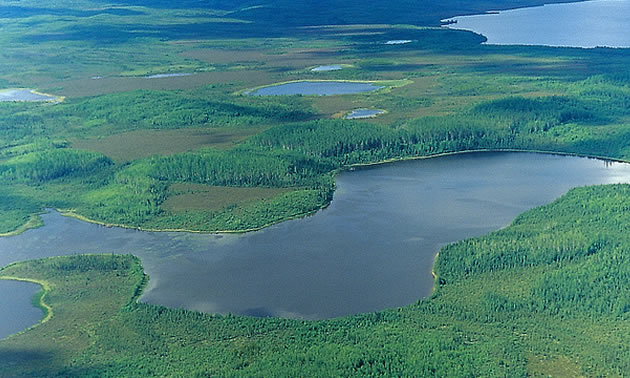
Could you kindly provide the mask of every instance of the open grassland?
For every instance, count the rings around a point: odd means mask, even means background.
[[[204,210],[215,211],[224,209],[228,207],[235,207],[241,204],[260,201],[274,197],[287,192],[287,189],[277,188],[244,188],[232,187],[210,186],[199,184],[180,183],[169,186],[169,196],[162,206],[166,211],[177,213],[195,210]]]
[[[441,251],[436,263],[438,289],[430,299],[397,309],[328,320],[312,321],[213,315],[135,303],[145,282],[139,260],[130,256],[96,255],[53,258],[13,264],[1,270],[0,275],[47,281],[50,289],[45,298],[54,314],[50,321],[0,342],[0,375],[7,376],[203,376],[207,375],[230,376],[364,376],[381,375],[430,376],[623,376],[630,368],[628,269],[630,185],[610,185],[575,189],[553,203],[522,214],[510,226],[489,235],[450,245]]]
[[[117,163],[123,163],[155,155],[167,155],[196,150],[202,148],[229,149],[247,137],[254,135],[262,131],[264,127],[252,127],[250,128],[218,128],[196,129],[166,130],[141,130],[117,134],[102,138],[80,139],[71,141],[72,148],[99,152],[107,156]]]

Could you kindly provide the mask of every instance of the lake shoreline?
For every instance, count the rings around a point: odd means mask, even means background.
[[[30,99],[10,98],[6,100],[2,100],[2,96],[0,96],[0,102],[9,102],[28,103],[32,102],[37,103],[46,103],[55,104],[63,102],[65,100],[65,96],[59,96],[38,91],[33,89],[27,88],[8,88],[0,90],[0,95],[4,93],[19,92],[24,92],[29,95],[33,95],[38,96],[43,98],[35,99]]]
[[[630,3],[624,0],[577,0],[573,1],[547,2],[542,4],[504,9],[497,9],[480,13],[458,15],[440,20],[441,28],[471,32],[486,37],[485,45],[502,46],[533,46],[590,50],[598,48],[624,49],[630,47],[630,38],[627,38],[627,24],[618,15],[628,13]],[[591,17],[599,21],[605,29],[589,24],[585,24],[578,21],[586,17]],[[519,25],[508,29],[506,25]]]
[[[440,23],[450,21],[454,21],[454,19],[459,17],[474,16],[490,14],[496,14],[500,12],[516,10],[531,8],[542,7],[546,5],[563,4],[579,3],[588,2],[594,0],[559,0],[557,1],[546,2],[536,5],[525,5],[513,7],[503,8],[505,9],[496,8],[492,10],[488,10],[482,13],[463,13],[448,17],[440,20]],[[452,24],[441,25],[442,27],[446,27]],[[451,23],[456,25],[456,22]]]
[[[32,215],[27,222],[20,226],[16,229],[12,231],[4,233],[0,233],[0,237],[5,237],[16,236],[22,234],[23,232],[43,226],[43,222],[39,216],[44,212],[39,212],[39,213]]]
[[[447,152],[430,155],[393,158],[371,163],[356,163],[339,168],[332,172],[334,178],[339,173],[356,169],[374,167],[398,162],[431,159],[442,157],[476,153],[483,152],[511,152],[541,154],[563,156],[568,156],[601,160],[620,163],[630,163],[630,160],[608,157],[567,152],[547,150],[507,148],[505,149],[493,148],[491,149],[477,149]],[[177,232],[199,234],[244,234],[259,231],[266,228],[286,221],[304,218],[313,215],[329,206],[331,202],[310,211],[267,223],[259,227],[237,230],[215,230],[211,231],[195,230],[180,228],[165,229],[151,228],[112,223],[103,221],[95,220],[77,213],[72,209],[53,208],[64,216],[99,225],[110,228],[114,227],[134,230],[146,232]],[[42,227],[41,221],[32,221],[33,217],[39,219],[39,215],[43,213],[40,212],[31,218],[28,222],[17,229],[8,233],[0,234],[0,237],[6,237],[15,236],[34,228]]]
[[[369,92],[347,93],[351,94],[371,93],[393,88],[401,87],[413,83],[413,81],[408,79],[394,80],[348,80],[340,79],[342,80],[326,79],[300,79],[298,80],[292,80],[263,85],[251,88],[240,90],[233,93],[235,95],[252,95],[252,93],[261,89],[289,84],[306,82],[339,83],[377,84],[381,86],[381,88],[376,88]]]
[[[7,338],[23,333],[49,321],[53,315],[52,307],[45,302],[46,295],[50,292],[51,288],[50,284],[47,281],[13,276],[8,276],[0,275],[0,280],[16,281],[21,282],[26,282],[36,284],[40,286],[41,290],[33,296],[33,307],[41,309],[43,317],[36,323],[20,331],[7,336]],[[0,267],[0,271],[18,263],[20,262],[15,262],[2,267]]]
[[[3,265],[32,258],[89,252],[116,253],[132,252],[144,260],[151,279],[140,302],[212,313],[290,318],[325,319],[388,308],[416,302],[439,295],[443,274],[441,266],[442,247],[458,241],[491,233],[512,223],[515,217],[532,208],[552,202],[576,186],[630,183],[630,166],[626,164],[608,164],[601,160],[520,151],[512,153],[501,151],[491,153],[470,151],[440,155],[453,155],[442,159],[432,159],[438,155],[414,157],[428,161],[396,164],[365,170],[348,167],[337,170],[336,183],[337,191],[329,209],[307,219],[281,224],[250,236],[219,236],[215,233],[202,233],[207,235],[149,232],[144,233],[126,228],[104,228],[92,222],[63,219],[68,215],[53,211],[41,216],[46,227],[20,237],[4,239],[0,248],[7,252]],[[281,300],[275,293],[282,292],[290,281],[312,288],[312,296],[319,305],[315,310],[310,302],[305,305],[296,290],[289,288]],[[252,291],[248,280],[260,281],[275,276],[268,286]],[[343,287],[344,282],[348,282],[348,289],[332,297],[326,294],[327,286]],[[378,287],[367,300],[355,292],[372,285]],[[193,292],[202,287],[208,289],[185,298],[181,296],[182,290]],[[228,285],[237,295],[232,297],[219,288]],[[361,267],[356,270],[344,270],[352,266]],[[188,277],[187,283],[181,283],[181,277]],[[73,218],[81,219],[81,214],[73,214]]]

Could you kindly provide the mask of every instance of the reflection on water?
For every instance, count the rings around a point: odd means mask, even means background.
[[[444,26],[450,28],[474,31],[485,36],[490,44],[510,44],[560,46],[583,47],[587,48],[599,46],[616,47],[630,47],[630,24],[627,19],[630,14],[630,0],[596,0],[583,2],[559,4],[550,4],[538,7],[524,8],[481,15],[458,17],[446,21],[457,21]]]
[[[590,184],[630,182],[630,165],[583,158],[523,153],[472,153],[425,160],[402,162],[341,173],[337,178],[338,189],[330,206],[311,217],[284,222],[258,232],[236,235],[143,232],[95,225],[64,217],[55,212],[44,215],[45,226],[14,237],[0,238],[0,265],[37,257],[85,252],[132,253],[140,256],[150,279],[142,301],[209,312],[234,313],[261,316],[324,318],[371,311],[408,304],[430,294],[433,283],[431,272],[434,255],[441,246],[464,238],[481,235],[505,226],[519,213],[557,198],[571,187]]]

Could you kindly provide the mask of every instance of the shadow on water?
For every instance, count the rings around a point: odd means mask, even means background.
[[[243,311],[242,315],[249,316],[264,318],[272,317],[277,315],[267,309],[263,307],[258,307],[260,308],[253,308],[247,309]]]
[[[34,348],[30,349],[7,347],[0,347],[0,364],[5,368],[12,365],[19,365],[21,366],[30,365],[34,367],[39,365],[43,366],[50,366],[52,360],[55,352]]]

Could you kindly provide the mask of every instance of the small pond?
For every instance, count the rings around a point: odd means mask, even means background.
[[[341,65],[336,64],[334,65],[324,65],[316,67],[311,69],[312,72],[318,72],[335,71],[343,69],[343,66]]]
[[[385,113],[385,111],[383,110],[367,109],[355,109],[343,118],[348,119],[357,119],[372,118],[378,115]]]
[[[247,92],[246,94],[257,96],[284,95],[332,95],[351,94],[375,91],[384,87],[372,83],[337,81],[299,81],[294,82],[279,84],[265,87]]]
[[[33,283],[7,280],[0,280],[0,340],[10,335],[21,331],[36,324],[43,318],[43,312],[32,304],[32,299],[42,288],[38,285]]]
[[[556,4],[550,4],[537,7],[523,8],[479,15],[457,17],[442,21],[447,22],[457,21],[444,26],[449,28],[473,31],[486,36],[488,44],[564,46],[590,48],[599,46],[616,47],[630,47],[630,23],[628,18],[630,14],[630,0],[597,0],[583,2]]]
[[[13,102],[17,101],[22,102],[33,102],[54,101],[58,97],[49,95],[36,93],[30,89],[10,89],[0,91],[0,102]]]
[[[179,77],[190,76],[193,74],[191,73],[167,73],[165,74],[157,74],[146,76],[144,77],[148,79],[162,78]]]
[[[579,185],[630,182],[630,165],[584,158],[528,153],[470,153],[431,159],[401,162],[343,172],[337,176],[337,190],[330,206],[312,216],[284,222],[257,232],[225,235],[207,234],[143,232],[129,229],[109,228],[65,217],[56,212],[43,215],[44,226],[16,236],[0,238],[0,266],[16,261],[48,256],[95,252],[104,253],[132,253],[140,257],[150,279],[141,301],[209,312],[304,318],[327,318],[377,310],[410,304],[430,294],[433,286],[431,271],[436,252],[445,244],[486,233],[508,225],[517,215],[536,206],[551,202],[571,188]]]
[[[407,44],[412,42],[412,40],[390,40],[385,42],[386,45],[396,45]]]

